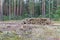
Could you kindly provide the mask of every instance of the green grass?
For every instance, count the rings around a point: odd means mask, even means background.
[[[0,40],[31,40],[31,38],[26,38],[22,36],[20,36],[14,33],[8,33],[10,32],[4,33],[6,32],[2,33],[0,31]]]

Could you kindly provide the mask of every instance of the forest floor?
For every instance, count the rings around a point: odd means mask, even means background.
[[[15,33],[20,36],[19,37],[23,37],[23,39],[20,40],[60,40],[60,21],[52,21],[53,24],[52,25],[36,25],[36,24],[24,24],[22,23],[22,20],[18,20],[16,21],[16,20],[11,20],[11,21],[2,21],[0,22],[0,32],[5,33],[7,31]],[[1,38],[0,39],[3,38],[0,36]],[[5,39],[2,39],[5,40]],[[12,39],[12,40],[14,40]],[[22,23],[22,24],[21,23]],[[1,35],[1,34],[0,35]],[[10,34],[11,35],[11,34]],[[10,40],[10,39],[9,40]],[[18,40],[18,39],[17,40]]]

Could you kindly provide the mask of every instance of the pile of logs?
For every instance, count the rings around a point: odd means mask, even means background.
[[[51,20],[48,18],[28,18],[24,20],[23,23],[26,24],[34,24],[45,25],[50,25],[51,24]]]

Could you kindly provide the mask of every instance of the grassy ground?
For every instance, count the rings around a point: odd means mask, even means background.
[[[45,25],[44,27],[43,25],[30,25],[30,24],[24,25],[27,26],[27,28],[23,28],[23,26],[19,25],[19,27],[16,27],[14,32],[14,29],[13,29],[13,31],[8,31],[7,33],[6,31],[0,32],[0,40],[60,40],[60,26],[51,26],[51,25]],[[20,20],[16,21],[11,20],[11,21],[4,21],[3,23],[8,23],[8,22],[11,22],[12,23],[12,22],[15,23],[15,22],[17,23],[20,22]],[[60,24],[60,21],[53,21],[54,22],[54,24]],[[32,27],[31,31],[30,31],[30,29],[28,29],[28,27]],[[21,33],[21,35],[18,35],[16,34],[18,32],[18,33]],[[23,28],[23,29],[20,30],[20,27]],[[11,26],[12,28],[14,28],[14,26]],[[6,27],[5,25],[3,25],[4,27]],[[7,28],[6,28],[7,31]],[[0,25],[0,26],[2,26]],[[2,23],[2,22],[1,22]],[[1,29],[1,28],[0,28]],[[3,29],[4,29],[4,28]],[[9,29],[10,29],[10,28]],[[25,31],[24,31],[25,30]],[[31,32],[31,33],[30,33]]]
[[[14,31],[12,32],[11,31],[8,33],[4,31],[2,34],[0,34],[0,39],[2,39],[2,40],[60,40],[60,26],[48,26],[46,25],[46,26],[41,26],[41,25],[30,25],[30,26],[32,26],[32,30],[31,31],[32,33],[29,33],[29,30],[27,30],[28,28],[26,29],[26,31],[23,30],[21,30],[17,32],[21,32],[22,33],[21,35],[16,35],[17,31]],[[28,35],[32,35],[30,37]],[[26,25],[26,26],[29,26],[29,25]],[[17,30],[17,29],[16,29]],[[22,31],[22,32],[21,31]]]

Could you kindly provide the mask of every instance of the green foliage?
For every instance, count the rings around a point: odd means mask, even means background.
[[[20,36],[15,33],[7,31],[5,32],[0,33],[0,40],[31,40],[31,38],[27,38],[23,37],[20,35]]]
[[[56,14],[53,16],[57,19],[60,20],[60,8],[56,10]]]
[[[27,1],[27,4],[24,4],[23,0],[21,1],[21,0],[15,0],[15,1],[11,0],[10,1],[5,0],[5,4],[8,6],[10,5],[12,9],[17,5],[17,8],[19,8],[20,9],[20,5],[23,10],[21,10],[21,13],[20,12],[18,12],[19,15],[18,16],[16,15],[17,13],[14,13],[14,10],[12,10],[12,12],[9,13],[12,13],[11,15],[2,17],[4,18],[4,20],[9,20],[9,19],[15,20],[15,19],[20,20],[26,18],[36,17],[37,18],[37,17],[42,17],[42,6],[43,4],[42,4],[42,0],[40,0],[39,2],[36,2],[36,3],[33,0],[31,0],[31,2],[29,0]],[[57,9],[57,3],[56,0],[50,0],[50,9],[49,9],[49,0],[47,0],[45,1],[46,3],[45,3],[46,5],[45,5],[46,10],[45,10],[45,16],[49,18],[49,13],[50,13],[50,18],[55,19],[55,20],[57,19],[58,20],[60,16],[60,6],[59,9]],[[58,10],[56,11],[56,9]],[[19,9],[18,11],[20,11]],[[51,11],[49,12],[49,10]],[[22,14],[21,16],[20,14]],[[15,17],[14,14],[15,14]],[[11,2],[9,3],[9,2]],[[22,4],[23,3],[23,4]],[[16,10],[17,10],[17,9]]]
[[[2,20],[8,20],[10,18],[7,16],[3,16],[4,19]]]
[[[19,38],[19,36],[13,33],[12,33],[6,32],[8,33],[1,33],[0,36],[0,40],[20,40],[22,38]]]

